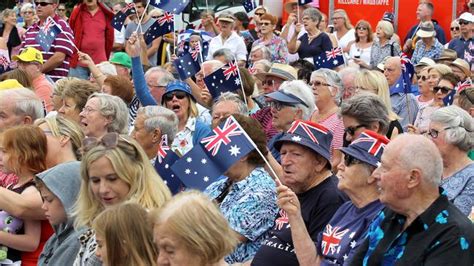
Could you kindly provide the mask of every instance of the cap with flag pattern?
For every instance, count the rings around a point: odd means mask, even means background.
[[[389,139],[385,136],[381,135],[369,130],[365,130],[347,147],[342,147],[341,150],[342,152],[351,156],[357,159],[375,167],[379,166],[384,149],[389,142]]]
[[[309,121],[297,120],[292,123],[292,125],[289,130],[273,145],[279,150],[284,142],[290,142],[298,144],[306,147],[312,150],[322,156],[330,162],[330,145],[332,141],[333,137],[332,133],[327,128],[322,125]]]

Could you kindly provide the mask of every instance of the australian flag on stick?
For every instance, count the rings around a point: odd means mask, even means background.
[[[156,159],[154,167],[167,186],[168,186],[173,195],[181,191],[184,187],[184,185],[178,177],[172,172],[171,167],[179,158],[177,154],[171,150],[168,144],[168,140],[167,135],[163,135],[162,138],[159,150],[158,150]]]
[[[60,34],[62,31],[59,25],[50,17],[48,17],[43,26],[39,31],[35,39],[40,45],[45,52],[49,51],[51,47],[52,44],[56,38],[56,36]]]
[[[215,71],[203,79],[206,85],[213,98],[216,99],[223,93],[229,91],[233,91],[241,89],[241,82],[238,67],[236,62],[231,62],[220,68]]]
[[[174,15],[168,12],[165,12],[162,16],[157,19],[148,29],[145,33],[144,36],[145,42],[147,45],[157,38],[173,31],[174,25],[173,26],[174,19]]]
[[[190,0],[150,0],[150,5],[154,6],[165,11],[176,14],[180,14],[186,7],[189,4]]]
[[[247,134],[233,116],[231,116],[217,127],[206,137],[201,140],[200,144],[195,146],[171,167],[174,172],[186,186],[198,189],[203,190],[223,174],[234,164],[241,158],[246,155],[254,149],[255,145]]]
[[[122,28],[127,17],[131,15],[136,13],[135,6],[135,5],[136,4],[132,3],[127,4],[127,5],[114,15],[112,22],[112,27],[116,29],[117,31],[121,31]]]
[[[331,51],[327,51],[320,54],[321,55],[315,56],[313,58],[314,64],[318,70],[320,68],[325,68],[332,69],[340,65],[344,64],[344,58],[342,48],[338,47],[337,48],[333,48]]]
[[[404,94],[412,93],[412,83],[411,81],[415,72],[415,71],[414,67],[409,58],[405,53],[402,53],[400,57],[402,69],[402,73],[397,82],[397,83],[390,88],[390,94],[399,93],[406,93]]]
[[[246,12],[250,12],[256,8],[258,6],[256,5],[254,0],[243,0],[242,3],[243,6],[246,11]]]
[[[195,61],[191,53],[184,53],[182,56],[177,59],[174,60],[173,63],[178,73],[181,80],[184,80],[195,75],[196,73],[200,71],[201,68],[197,57]]]

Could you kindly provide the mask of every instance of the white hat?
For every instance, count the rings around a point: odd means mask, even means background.
[[[474,21],[474,15],[473,15],[469,12],[465,12],[460,15],[459,20],[462,20],[467,21],[471,23],[473,23]]]
[[[434,29],[434,24],[430,21],[426,21],[428,22],[422,22],[420,25],[419,29],[416,34],[418,37],[422,38],[426,38],[433,37],[436,35],[436,31]]]
[[[419,62],[416,65],[416,67],[421,66],[433,66],[435,63],[435,61],[430,58],[426,57],[422,57],[424,58],[421,58]]]

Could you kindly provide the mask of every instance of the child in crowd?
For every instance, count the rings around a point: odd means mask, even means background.
[[[80,246],[78,239],[84,230],[75,230],[73,224],[74,220],[71,213],[79,192],[81,182],[80,169],[80,162],[76,161],[72,161],[58,165],[42,173],[38,174],[35,180],[36,186],[40,192],[43,199],[43,203],[42,207],[44,210],[47,218],[53,227],[55,232],[46,243],[38,261],[38,265],[72,265]]]
[[[158,252],[153,242],[153,234],[151,225],[147,223],[147,214],[146,210],[136,203],[126,203],[104,210],[93,222],[91,227],[95,230],[97,245],[96,256],[102,261],[103,265],[155,265],[158,256]]]

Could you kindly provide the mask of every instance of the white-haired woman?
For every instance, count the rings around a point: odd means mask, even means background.
[[[361,64],[365,67],[371,68],[373,69],[387,57],[390,56],[398,56],[401,51],[400,45],[392,40],[391,39],[394,33],[394,29],[392,23],[383,20],[378,22],[376,29],[376,34],[377,38],[374,41],[372,46],[371,53],[370,66],[368,66]]]
[[[431,115],[431,121],[429,127],[428,134],[439,149],[443,159],[443,174],[441,186],[447,194],[449,200],[453,201],[454,203],[464,214],[469,215],[474,204],[474,164],[468,156],[468,152],[473,149],[474,137],[474,123],[472,117],[464,110],[457,106],[453,105],[452,106],[444,107],[437,110]]]
[[[342,119],[338,114],[343,92],[344,91],[342,81],[338,73],[332,70],[323,68],[315,71],[311,74],[310,85],[312,86],[313,94],[315,97],[316,110],[311,117],[311,121],[321,124],[328,128],[333,133],[333,139],[331,143],[331,163],[333,170],[337,171],[337,167],[341,160],[342,156],[341,152],[338,150],[343,146],[344,126]]]
[[[348,44],[355,40],[355,32],[354,28],[351,23],[346,11],[343,9],[336,9],[332,17],[335,32],[333,34],[337,40],[338,46],[342,48],[345,53],[349,52],[350,47]]]

